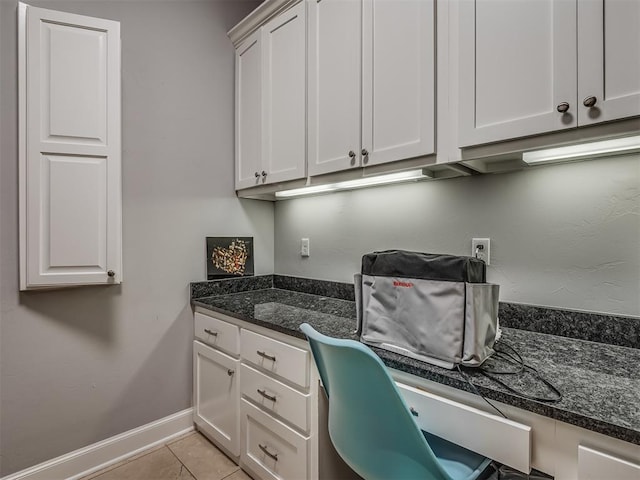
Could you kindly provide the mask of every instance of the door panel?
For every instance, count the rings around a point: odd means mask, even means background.
[[[42,60],[43,112],[42,140],[56,141],[56,137],[64,137],[62,141],[79,141],[106,144],[106,129],[107,91],[106,78],[107,36],[106,32],[56,24],[43,21],[40,25],[43,56]]]
[[[46,273],[83,271],[98,273],[105,271],[107,254],[105,239],[107,224],[106,192],[107,188],[107,158],[101,158],[42,155],[42,181],[41,188],[43,192],[42,219],[43,242],[42,249],[42,271]],[[74,179],[73,185],[69,183],[69,177]]]

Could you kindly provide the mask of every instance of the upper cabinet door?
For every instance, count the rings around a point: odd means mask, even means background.
[[[576,53],[576,1],[530,0],[462,0],[460,8],[460,146],[476,145],[577,126]]]
[[[434,141],[435,45],[434,0],[374,0],[364,2],[363,17],[363,63],[362,164],[367,166],[435,153]]]
[[[21,289],[48,286],[119,283],[122,279],[121,258],[121,140],[120,35],[118,22],[52,11],[20,4],[19,18],[20,183]]]
[[[306,155],[306,20],[305,12],[306,2],[302,1],[262,27],[263,37],[263,80],[264,84],[263,121],[263,165],[267,175],[266,182],[277,182],[305,177]]]
[[[352,168],[360,165],[360,154],[361,76],[362,0],[315,0],[309,3],[309,54],[308,103],[308,174],[312,176]]]
[[[235,165],[236,189],[246,188],[262,184],[266,175],[262,176],[262,44],[261,29],[250,36],[237,48],[235,61],[236,79],[236,120],[235,152],[236,158]]]
[[[578,120],[580,125],[584,125],[632,116],[640,115],[640,0],[578,0]]]

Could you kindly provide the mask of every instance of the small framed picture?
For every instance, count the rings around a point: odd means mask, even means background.
[[[206,237],[207,275],[208,280],[237,277],[242,276],[254,276],[253,237]]]

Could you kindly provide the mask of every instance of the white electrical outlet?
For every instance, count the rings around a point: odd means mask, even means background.
[[[301,240],[301,244],[300,255],[303,257],[309,257],[310,255],[310,247],[309,238],[302,238]]]
[[[486,265],[490,265],[490,238],[472,238],[472,244],[471,255],[484,261]]]

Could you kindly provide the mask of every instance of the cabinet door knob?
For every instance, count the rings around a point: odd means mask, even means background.
[[[266,178],[267,174],[267,172],[263,170],[261,173],[262,177]]]
[[[356,155],[354,151],[352,150],[351,150],[348,152],[348,156],[353,159]]]
[[[590,108],[595,106],[597,102],[597,97],[593,96],[587,96],[583,101],[583,105]]]
[[[563,102],[559,104],[558,103],[557,110],[560,113],[565,113],[569,110],[570,106],[569,103],[565,102]]]
[[[369,153],[367,149],[365,148],[363,148],[361,152],[362,156],[368,156]]]
[[[233,376],[235,372],[234,370],[230,369],[229,368],[227,372],[228,376]]]
[[[115,272],[112,270],[108,270],[107,275],[112,278],[115,277]]]
[[[260,172],[259,174],[256,170],[255,175],[255,177],[258,178],[260,177]]]

